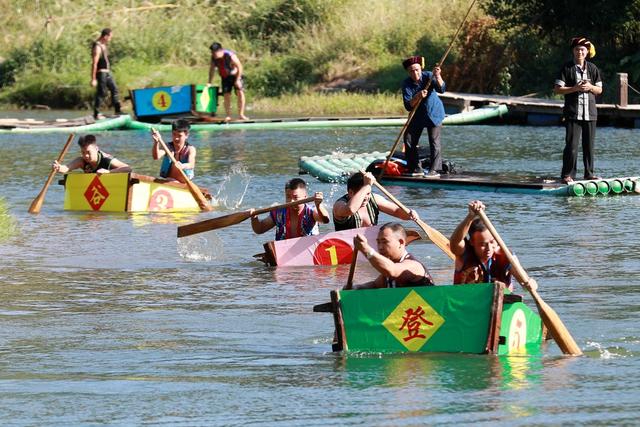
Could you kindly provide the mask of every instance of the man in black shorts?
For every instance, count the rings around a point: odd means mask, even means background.
[[[236,54],[232,51],[227,49],[223,49],[220,43],[215,42],[210,46],[211,54],[211,62],[208,83],[211,84],[214,76],[215,69],[217,68],[221,78],[224,101],[224,105],[226,116],[225,121],[231,121],[230,110],[232,88],[234,89],[237,97],[239,116],[240,120],[248,120],[244,113],[245,107],[245,98],[242,79],[243,67]]]

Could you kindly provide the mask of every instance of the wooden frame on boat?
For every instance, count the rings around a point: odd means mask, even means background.
[[[373,352],[377,353],[418,352],[454,352],[503,355],[524,354],[538,354],[541,350],[543,331],[541,318],[522,302],[522,296],[509,293],[505,294],[503,288],[496,284],[465,285],[363,290],[336,290],[331,292],[331,302],[314,306],[314,312],[332,312],[335,332],[332,348],[334,352]],[[423,329],[410,332],[408,324],[413,326],[421,320]]]

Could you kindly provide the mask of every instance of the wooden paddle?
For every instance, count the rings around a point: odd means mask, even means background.
[[[185,184],[187,185],[189,191],[195,200],[202,211],[209,211],[213,210],[212,206],[208,203],[205,197],[201,191],[187,176],[182,169],[176,167],[183,179]],[[165,152],[165,153],[174,164],[178,163],[166,144],[163,140],[159,132],[154,128],[150,129],[154,135],[157,136],[158,141]]]
[[[396,148],[413,118],[418,108],[425,98],[416,103],[416,104],[411,111],[406,122],[403,126],[400,133],[396,139],[383,165],[381,174],[380,175],[381,179],[383,175],[388,163],[395,152]],[[464,18],[453,37],[447,49],[436,66],[441,67],[449,53],[453,44],[467,19],[473,7],[477,0],[473,0],[467,11],[467,12]],[[424,89],[428,90],[431,84],[431,80],[429,80]]]
[[[235,213],[190,224],[178,227],[177,234],[178,238],[226,227],[239,223],[253,216],[268,212],[282,208],[286,208],[310,202],[316,199],[313,197],[309,197],[304,199],[283,204],[255,210],[252,215],[251,210],[247,210]]]
[[[57,171],[52,170],[49,175],[42,189],[33,201],[29,207],[28,212],[32,214],[38,214],[40,211],[43,204],[46,193]],[[61,163],[69,148],[72,141],[73,141],[74,135],[72,132],[69,136],[64,146],[57,159],[57,163]]]
[[[353,288],[353,280],[359,251],[356,249],[355,242],[355,238],[354,236],[353,249],[352,259],[351,261],[348,279],[346,285],[343,289],[344,290],[352,290]]]
[[[548,305],[544,301],[539,295],[536,290],[532,289],[528,285],[530,279],[526,272],[515,257],[513,256],[482,209],[478,214],[505,254],[511,264],[513,273],[520,284],[530,293],[536,304],[540,315],[545,325],[549,330],[563,353],[578,356],[583,354],[581,350],[555,311]]]
[[[414,221],[425,233],[430,240],[452,259],[455,260],[455,256],[450,249],[449,239],[437,230],[431,227],[420,219]],[[378,182],[374,180],[374,185],[388,198],[394,202],[399,207],[408,214],[410,213],[410,209],[405,206]]]

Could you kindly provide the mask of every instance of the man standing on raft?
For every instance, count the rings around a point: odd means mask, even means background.
[[[591,42],[583,37],[572,38],[571,45],[573,59],[564,64],[555,82],[554,93],[564,95],[564,103],[563,114],[565,121],[566,131],[561,178],[564,183],[569,184],[576,178],[577,167],[578,143],[582,135],[582,140],[584,171],[584,179],[599,179],[594,172],[594,144],[596,129],[597,110],[596,105],[596,96],[600,95],[603,91],[601,74],[596,65],[586,60],[595,56],[595,48]]]
[[[436,92],[445,93],[446,85],[441,75],[441,70],[439,66],[434,67],[433,71],[423,71],[424,65],[424,58],[420,56],[413,56],[402,62],[409,76],[403,81],[402,88],[404,106],[407,111],[411,111],[419,105],[408,126],[404,136],[404,144],[408,170],[410,174],[422,175],[424,172],[419,161],[418,144],[424,128],[427,129],[430,148],[430,165],[427,176],[437,177],[442,169],[442,158],[440,138],[440,134],[445,113],[443,104]]]

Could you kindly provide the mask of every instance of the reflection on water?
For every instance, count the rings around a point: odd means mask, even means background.
[[[218,194],[223,206],[211,213],[165,214],[113,214],[64,212],[62,186],[52,185],[39,216],[26,213],[66,139],[58,135],[0,135],[0,194],[9,212],[0,214],[0,221],[15,220],[16,228],[0,242],[0,291],[0,415],[16,425],[88,425],[101,424],[236,425],[240,424],[317,425],[529,424],[635,424],[639,410],[637,377],[640,342],[637,332],[640,260],[633,218],[640,207],[640,197],[567,198],[388,187],[391,192],[435,228],[449,236],[467,210],[467,201],[481,197],[496,228],[540,286],[539,293],[561,318],[587,356],[566,359],[552,342],[541,357],[499,357],[475,355],[336,355],[330,352],[334,321],[329,313],[313,313],[312,306],[329,301],[329,292],[346,284],[349,267],[271,268],[252,258],[273,235],[254,236],[248,221],[186,240],[176,238],[177,226],[241,210],[281,202],[284,182],[298,175],[298,156],[345,152],[385,151],[396,137],[398,129],[357,129],[293,131],[194,133],[190,139],[198,148],[197,183]],[[464,170],[553,175],[559,172],[563,130],[556,128],[470,126],[443,128],[444,154]],[[636,130],[602,128],[598,134],[597,168],[604,176],[637,174],[640,151]],[[111,132],[101,135],[101,147],[134,166],[136,172],[154,176],[159,166],[150,159],[151,140],[146,132]],[[440,285],[452,281],[452,262],[431,243],[411,244],[411,252],[425,262]],[[310,192],[322,191],[329,206],[346,191],[344,184],[325,184],[306,176]],[[377,274],[368,264],[357,264],[357,281],[367,281]],[[0,234],[12,229],[6,222],[0,225]]]

